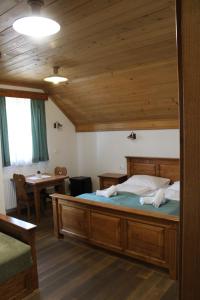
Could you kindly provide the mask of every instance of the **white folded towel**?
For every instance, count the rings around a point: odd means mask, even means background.
[[[112,186],[106,189],[102,190],[97,190],[96,193],[97,196],[103,196],[107,198],[108,198],[113,195],[116,195],[117,193],[116,186],[112,185]]]
[[[159,189],[154,198],[153,205],[154,207],[158,208],[160,205],[165,203],[166,202],[165,195],[165,190],[163,189]]]
[[[151,204],[155,207],[158,208],[160,205],[165,203],[166,202],[165,195],[165,189],[159,189],[154,196],[155,197],[141,197],[140,200],[140,204],[142,205],[147,204]]]
[[[148,204],[152,204],[153,203],[153,199],[155,198],[151,197],[141,197],[140,199],[140,203],[141,205]]]

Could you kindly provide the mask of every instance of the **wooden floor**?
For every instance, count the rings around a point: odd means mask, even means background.
[[[148,300],[173,300],[177,299],[177,283],[169,279],[168,274],[160,270],[131,259],[116,255],[94,247],[89,246],[81,242],[74,241],[68,238],[61,240],[57,240],[53,235],[52,216],[42,217],[42,222],[37,231],[37,252],[38,262],[39,282],[40,290],[27,299],[36,300],[46,299],[51,300]]]

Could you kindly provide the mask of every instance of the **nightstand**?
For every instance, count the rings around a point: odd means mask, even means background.
[[[111,186],[112,185],[116,185],[123,182],[127,180],[127,176],[126,174],[112,173],[105,173],[98,176],[99,177],[100,185],[100,189],[105,189]]]

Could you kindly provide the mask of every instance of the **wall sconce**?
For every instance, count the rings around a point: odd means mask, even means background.
[[[63,125],[56,121],[53,125],[55,129],[59,129],[63,127]]]
[[[127,136],[128,139],[135,140],[136,138],[136,133],[135,133],[132,131],[130,135]]]

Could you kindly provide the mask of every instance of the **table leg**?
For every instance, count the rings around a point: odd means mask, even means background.
[[[38,186],[34,186],[33,190],[34,194],[35,211],[36,215],[36,224],[39,224],[40,222],[40,190],[36,187]]]

